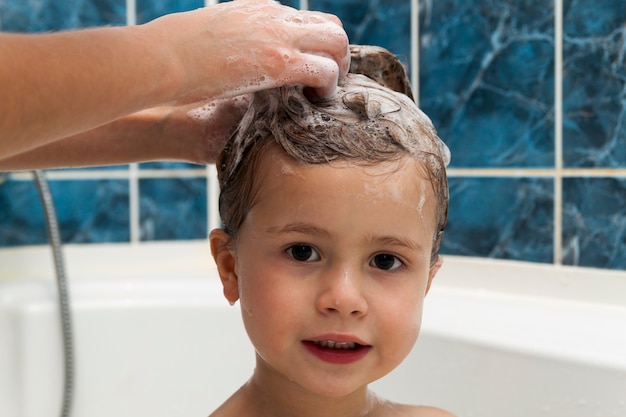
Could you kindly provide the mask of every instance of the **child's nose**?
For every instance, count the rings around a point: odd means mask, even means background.
[[[317,302],[317,308],[324,314],[338,314],[342,316],[362,316],[367,314],[368,304],[363,289],[363,276],[356,270],[346,266],[329,270],[321,281],[321,285]]]

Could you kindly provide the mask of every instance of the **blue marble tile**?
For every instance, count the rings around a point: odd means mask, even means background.
[[[160,1],[148,0],[137,0],[136,5],[137,23],[141,24],[152,20],[160,16],[171,13],[197,9],[204,6],[204,0],[164,0]]]
[[[49,185],[55,204],[63,243],[88,243],[121,242],[129,241],[129,223],[128,182],[123,180],[73,180],[69,181],[50,181]],[[34,181],[9,180],[0,186],[0,246],[30,245],[47,243],[47,238],[42,208]]]
[[[563,182],[563,249],[562,258],[564,264],[571,265],[626,270],[626,210],[626,178],[566,178]]]
[[[420,105],[432,119],[441,136],[452,150],[452,167],[552,167],[554,162],[554,13],[552,1],[541,0],[507,1],[477,0],[439,0],[431,2],[420,2]]]
[[[551,179],[533,178],[449,178],[450,198],[449,220],[442,244],[441,252],[445,254],[472,256],[550,263],[553,259],[553,183]]]
[[[193,169],[202,170],[206,169],[206,165],[191,164],[184,162],[173,162],[159,161],[157,162],[144,162],[139,165],[139,169]]]
[[[74,0],[70,1],[60,0],[33,0],[29,1],[17,0],[2,0],[0,4],[0,30],[15,32],[37,32],[68,29],[81,27],[111,25],[124,25],[126,20],[126,5],[125,0]]]
[[[203,239],[207,237],[207,184],[205,178],[169,178],[165,179],[140,179],[140,228],[141,240],[145,241],[162,240],[196,239]]]
[[[564,165],[568,167],[626,167],[626,100],[624,92],[626,88],[626,4],[623,0],[565,0],[564,5],[563,63],[563,145]]]
[[[139,164],[139,169],[168,169],[172,170],[179,169],[193,169],[202,170],[206,167],[203,165],[179,162],[171,162],[159,161],[157,162],[148,162]]]
[[[9,180],[4,182],[0,182],[0,247],[8,246],[29,245],[42,244],[47,243],[46,226],[41,203],[38,196],[36,187],[33,181],[19,181]]]
[[[396,55],[410,71],[411,27],[410,17],[411,5],[411,0],[346,0],[342,1],[330,0],[309,0],[309,9],[335,14],[342,20],[345,29],[352,44],[370,44],[384,47]]]
[[[50,189],[55,201],[62,236],[65,243],[95,243],[128,242],[130,238],[129,186],[127,180],[72,180],[62,181],[50,181]]]
[[[280,3],[286,6],[292,7],[298,9],[300,8],[300,1],[298,0],[290,0],[292,1],[286,0],[281,0]]]

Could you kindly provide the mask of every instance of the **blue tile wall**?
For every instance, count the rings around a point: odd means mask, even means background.
[[[449,225],[441,249],[446,254],[500,258],[626,270],[626,126],[626,2],[622,0],[456,0],[418,1],[419,38],[411,40],[411,0],[308,0],[308,8],[337,14],[342,20],[352,43],[381,45],[392,51],[408,66],[418,61],[419,104],[430,116],[453,153],[449,174],[451,196]],[[92,179],[94,170],[63,170],[64,177],[50,182],[58,208],[64,241],[73,243],[205,239],[207,234],[207,177],[204,167],[179,163],[157,162],[139,165],[138,171],[122,165],[102,172],[102,178]],[[0,0],[0,29],[6,31],[36,32],[102,25],[124,25],[127,17],[125,0]],[[47,240],[44,219],[34,183],[25,175],[0,176],[0,247],[41,244]],[[204,0],[136,0],[136,20],[140,25],[166,13],[202,8]],[[132,238],[131,200],[137,198],[139,235]],[[411,60],[412,43],[419,46],[419,60]],[[562,17],[562,31],[555,32],[556,17]],[[298,8],[300,0],[288,0],[281,3]],[[136,196],[132,192],[133,176],[138,176]],[[555,209],[562,216],[561,224],[555,225]],[[561,53],[562,67],[558,68],[557,53]],[[560,232],[561,247],[554,234]],[[562,44],[557,44],[557,34],[562,36]]]
[[[452,149],[452,167],[552,167],[554,162],[554,5],[544,0],[510,1],[438,0],[424,3],[420,15],[420,105],[432,118],[440,134]]]
[[[449,221],[440,252],[452,254],[507,259],[523,259],[528,261],[549,263],[553,258],[553,180],[542,178],[449,178],[450,194]]]
[[[618,0],[579,0],[564,2],[563,60],[564,72],[563,82],[564,130],[568,142],[564,150],[564,164],[569,167],[626,167],[626,147],[624,141],[626,134],[626,2]]]
[[[621,269],[626,269],[626,217],[624,213],[626,206],[626,178],[566,178],[563,184],[564,204],[563,217],[564,261],[568,264],[586,266],[594,266],[601,265],[606,268]]]
[[[2,0],[0,4],[0,27],[1,31],[24,32],[37,32],[103,25],[124,25],[126,21],[126,0],[32,0],[28,1],[20,0]]]
[[[60,181],[49,181],[49,188],[54,200],[63,243],[69,243],[129,242],[129,230],[128,180],[62,180]],[[0,243],[4,246],[11,246],[41,244],[48,242],[44,214],[35,184],[31,181],[18,181],[10,180],[0,184]]]
[[[382,46],[394,53],[410,69],[410,46],[411,42],[410,35],[411,22],[410,18],[411,2],[406,0],[389,0],[385,1],[375,0],[345,0],[341,1],[327,0],[309,0],[309,9],[322,11],[340,16],[351,43],[358,44],[369,44]]]
[[[126,180],[62,180],[58,181],[50,181],[50,190],[55,202],[63,242],[72,243],[129,242],[129,224],[130,220],[128,200],[129,196],[129,186]]]
[[[178,169],[202,169],[205,167],[194,164],[181,162],[173,162],[158,161],[154,162],[139,163],[139,169],[171,169],[169,170]]]
[[[18,181],[8,181],[0,179],[0,241],[3,246],[26,245],[42,244],[47,242],[46,229],[46,225],[40,200],[38,197],[37,190],[32,182]]]
[[[142,0],[136,0],[136,9],[137,23],[139,24],[147,22],[165,14],[190,10],[196,9],[204,6],[204,0],[176,0],[164,1]]]
[[[299,8],[300,4],[300,1],[298,0],[281,0],[280,3],[287,6],[295,8]]]
[[[202,239],[207,238],[207,186],[205,178],[178,179],[164,178],[156,179],[141,179],[139,183],[140,193],[140,218],[141,240],[145,241],[160,240],[191,239]]]

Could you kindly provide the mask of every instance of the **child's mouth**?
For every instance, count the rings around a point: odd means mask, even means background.
[[[305,340],[303,343],[307,350],[323,361],[336,364],[346,364],[358,361],[366,355],[373,346],[364,345],[354,342],[340,342],[329,340],[309,341]]]
[[[330,340],[324,340],[320,341],[315,341],[311,342],[318,346],[326,348],[335,349],[354,349],[361,346],[357,343],[353,342],[337,342]]]

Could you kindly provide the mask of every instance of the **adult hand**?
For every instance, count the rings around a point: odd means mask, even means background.
[[[177,98],[184,101],[194,101],[206,97],[228,97],[289,84],[302,84],[315,89],[317,95],[324,97],[333,93],[337,85],[337,81],[347,73],[350,63],[348,39],[339,19],[332,15],[309,11],[301,11],[267,0],[237,0],[190,12],[167,15],[144,26],[155,35],[163,38],[153,43],[166,45],[172,49],[173,61],[179,64],[180,84]]]

